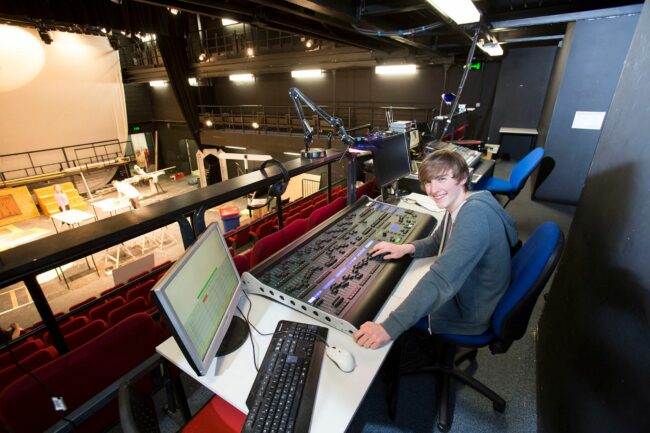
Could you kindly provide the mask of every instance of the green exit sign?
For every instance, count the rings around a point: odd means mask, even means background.
[[[132,128],[132,132],[139,132],[141,131],[141,127],[139,126],[133,126]]]
[[[475,63],[471,63],[469,69],[472,70],[481,70],[482,68],[482,63],[480,62],[473,62]]]

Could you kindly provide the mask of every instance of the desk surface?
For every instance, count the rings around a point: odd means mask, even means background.
[[[502,127],[498,130],[500,134],[508,134],[531,135],[538,135],[538,130],[533,128],[526,128],[506,127]]]
[[[310,432],[316,433],[344,432],[351,421],[388,352],[390,344],[376,350],[365,349],[356,345],[350,336],[330,327],[328,338],[328,344],[343,348],[351,352],[355,358],[357,366],[352,373],[342,373],[326,356],[323,361]],[[226,356],[217,358],[205,376],[197,376],[184,357],[174,339],[170,338],[157,347],[158,352],[200,383],[223,398],[244,413],[248,412],[245,401],[256,376],[250,339],[236,351]],[[311,323],[322,326],[322,323],[285,306],[260,296],[251,296],[252,307],[249,319],[261,332],[272,332],[280,319]],[[382,320],[399,305],[429,268],[434,258],[414,259],[375,319]],[[272,336],[261,337],[253,331],[252,335],[259,365],[266,351]],[[243,296],[239,304],[242,311],[247,312],[249,303]],[[404,204],[400,206],[422,212],[422,208],[413,204]]]
[[[103,200],[91,203],[92,206],[101,210],[108,213],[111,213],[124,208],[131,206],[130,201],[126,198],[108,198]]]
[[[96,217],[91,213],[86,212],[76,209],[72,209],[70,210],[51,215],[51,218],[58,220],[64,223],[72,225],[81,223],[81,222],[89,219],[93,219]]]

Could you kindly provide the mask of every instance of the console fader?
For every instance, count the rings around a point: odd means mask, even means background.
[[[410,257],[387,262],[380,257],[371,258],[367,251],[376,243],[383,240],[399,243],[404,243],[429,235],[435,226],[436,220],[429,215],[379,202],[364,197],[294,242],[284,249],[260,264],[243,277],[249,289],[277,300],[287,305],[346,332],[352,332],[367,320],[372,320],[400,278],[410,262]]]

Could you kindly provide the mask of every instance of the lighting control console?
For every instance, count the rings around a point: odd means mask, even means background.
[[[432,216],[372,200],[364,196],[351,206],[346,208],[246,273],[242,277],[249,291],[267,296],[345,332],[351,333],[366,321],[373,319],[401,277],[410,262],[410,257],[387,261],[380,257],[371,257],[368,252],[374,244],[384,240],[396,243],[406,243],[429,235],[437,222]]]

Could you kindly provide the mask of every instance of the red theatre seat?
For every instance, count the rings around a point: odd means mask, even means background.
[[[240,275],[244,272],[249,270],[250,268],[250,253],[247,252],[247,253],[234,256],[233,259],[235,265]]]
[[[70,350],[75,349],[91,340],[104,332],[108,328],[108,324],[103,320],[93,320],[83,327],[64,336],[67,345]]]
[[[144,313],[140,313],[121,322],[82,346],[58,357],[33,371],[34,375],[39,378],[40,383],[28,376],[23,376],[14,381],[0,392],[0,420],[6,429],[16,433],[42,432],[84,403],[155,353],[156,338],[156,327],[151,317]],[[111,402],[108,407],[98,412],[86,421],[76,427],[75,432],[96,432],[101,431],[118,418],[117,405]],[[59,412],[54,410],[50,393],[64,397],[67,411]]]
[[[91,297],[86,299],[69,307],[69,311],[72,311],[85,305],[97,299],[96,295]]]
[[[81,328],[91,321],[85,316],[78,316],[80,317],[75,317],[61,325],[60,326],[60,331],[64,336]],[[46,331],[43,336],[43,341],[47,344],[52,344],[52,340],[49,331]]]
[[[269,219],[258,225],[249,231],[250,236],[254,237],[258,241],[263,238],[269,235],[273,232],[273,228],[274,222],[270,217]]]
[[[129,302],[139,297],[143,297],[143,298],[148,301],[151,290],[156,283],[156,279],[150,279],[143,282],[128,290],[126,294],[126,301]]]
[[[18,344],[14,347],[12,349],[13,354],[17,360],[21,360],[29,356],[39,350],[45,347],[45,345],[41,339],[34,339],[30,337],[24,342]],[[13,359],[11,355],[8,351],[3,352],[5,353],[0,354],[0,370],[13,364]]]
[[[110,299],[103,304],[96,306],[92,308],[88,311],[88,317],[92,320],[102,320],[107,321],[109,312],[114,309],[125,304],[125,300],[121,297],[117,296]]]
[[[293,222],[282,229],[258,241],[251,250],[250,263],[251,268],[255,266],[291,242],[299,237],[307,231],[307,221],[303,219],[300,219]]]
[[[31,371],[49,362],[58,356],[57,351],[51,346],[38,350],[29,356],[19,361],[20,367],[13,364],[0,370],[0,389],[6,388],[11,383],[27,373],[24,371]]]
[[[327,205],[316,210],[310,215],[308,225],[308,229],[310,230],[319,224],[324,221],[338,212],[346,206],[346,202],[345,198],[338,198]]]
[[[123,305],[112,310],[108,315],[108,322],[110,326],[112,326],[129,317],[137,313],[146,311],[149,306],[147,302],[144,297],[138,297]]]

